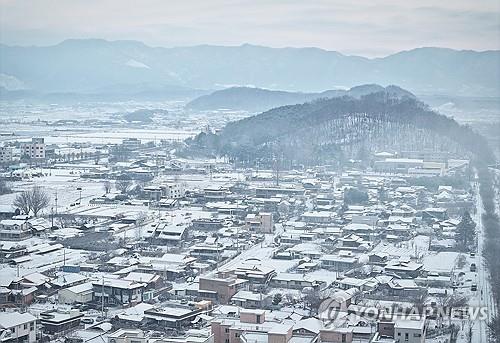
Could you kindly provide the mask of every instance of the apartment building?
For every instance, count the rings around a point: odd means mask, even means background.
[[[251,231],[262,233],[272,233],[274,229],[273,214],[271,213],[261,213],[257,214],[247,214],[245,221],[246,228]]]
[[[14,154],[14,147],[10,146],[0,145],[0,163],[9,163],[13,160]]]
[[[21,155],[30,159],[45,159],[46,155],[46,149],[45,145],[44,138],[32,138],[32,141],[29,143],[23,143],[21,146]]]

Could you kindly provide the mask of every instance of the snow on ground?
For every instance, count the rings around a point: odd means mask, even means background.
[[[416,237],[405,242],[396,243],[392,243],[384,242],[378,244],[372,251],[372,253],[379,253],[383,252],[387,253],[391,256],[398,257],[410,257],[421,256],[425,254],[428,250],[429,242],[429,238],[426,236],[416,236]]]
[[[429,254],[423,257],[424,269],[431,272],[444,273],[449,273],[453,269],[460,254],[457,252],[441,252],[434,254]]]
[[[82,143],[91,142],[95,144],[117,144],[121,143],[123,139],[130,138],[135,138],[139,139],[144,143],[153,141],[168,140],[184,140],[195,135],[199,132],[193,131],[173,130],[163,129],[159,130],[145,129],[121,129],[117,130],[113,129],[112,131],[101,130],[92,132],[76,133],[70,133],[66,134],[58,132],[57,135],[45,136],[45,142],[48,144]]]
[[[233,172],[229,173],[213,173],[211,179],[205,175],[195,174],[186,174],[177,176],[176,179],[178,181],[186,184],[187,189],[203,189],[209,187],[228,186],[233,184],[237,181],[241,181],[245,180],[244,174],[240,172]]]
[[[81,195],[81,204],[87,204],[93,198],[104,193],[103,184],[94,180],[80,179],[80,172],[76,170],[54,169],[36,169],[45,175],[41,177],[35,177],[14,183],[13,191],[18,192],[30,189],[36,185],[42,186],[49,194],[50,200],[50,206],[42,212],[49,215],[51,207],[56,207],[55,201],[57,192],[57,208],[59,214],[71,208],[70,205],[80,201],[80,193]],[[16,196],[15,193],[0,195],[0,211],[12,211],[12,203]]]

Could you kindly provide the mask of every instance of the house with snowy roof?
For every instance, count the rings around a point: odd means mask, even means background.
[[[30,313],[10,312],[0,312],[0,340],[3,342],[23,342],[32,343],[37,342],[38,338],[37,318]]]

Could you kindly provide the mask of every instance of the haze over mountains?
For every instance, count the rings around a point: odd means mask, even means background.
[[[246,87],[233,87],[217,91],[210,94],[201,96],[193,100],[187,104],[187,108],[195,110],[216,110],[220,109],[243,110],[253,112],[263,111],[280,106],[298,104],[319,99],[346,96],[357,98],[369,94],[380,92],[384,92],[390,96],[405,96],[415,98],[413,94],[397,86],[392,86],[384,87],[374,84],[356,86],[348,90],[332,90],[316,93],[288,92]]]
[[[29,90],[36,93],[63,93],[118,94],[123,93],[161,96],[171,92],[188,92],[194,89],[219,89],[237,85],[250,85],[263,88],[307,92],[320,92],[326,89],[347,88],[362,84],[396,84],[414,93],[484,96],[497,96],[500,91],[500,67],[498,63],[500,51],[460,51],[438,48],[422,48],[402,52],[382,58],[371,59],[357,56],[347,56],[334,51],[327,51],[315,48],[272,48],[249,45],[230,47],[204,45],[200,46],[170,48],[150,47],[135,41],[108,41],[96,39],[82,40],[68,40],[54,46],[44,47],[23,47],[2,45],[0,51],[0,84],[3,88],[3,96],[13,90]]]

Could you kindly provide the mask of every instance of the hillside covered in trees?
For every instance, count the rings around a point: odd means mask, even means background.
[[[243,110],[251,112],[260,112],[281,106],[299,104],[325,98],[348,96],[356,98],[373,93],[380,92],[386,92],[393,95],[415,97],[410,93],[396,86],[389,86],[385,87],[375,84],[367,84],[354,87],[348,90],[329,90],[322,92],[314,93],[291,92],[248,87],[233,87],[216,91],[210,94],[201,96],[188,103],[186,108],[196,110],[215,110],[222,109]]]
[[[426,105],[404,91],[394,92],[385,90],[357,97],[347,96],[316,100],[308,103],[278,107],[254,116],[230,123],[219,134],[203,133],[188,141],[187,153],[221,155],[242,161],[283,159],[303,163],[314,164],[319,162],[336,161],[345,158],[352,158],[361,153],[369,151],[425,149],[432,151],[446,151],[462,156],[466,153],[474,154],[486,160],[493,160],[494,156],[483,138],[468,127],[460,125],[452,119],[432,111]]]

